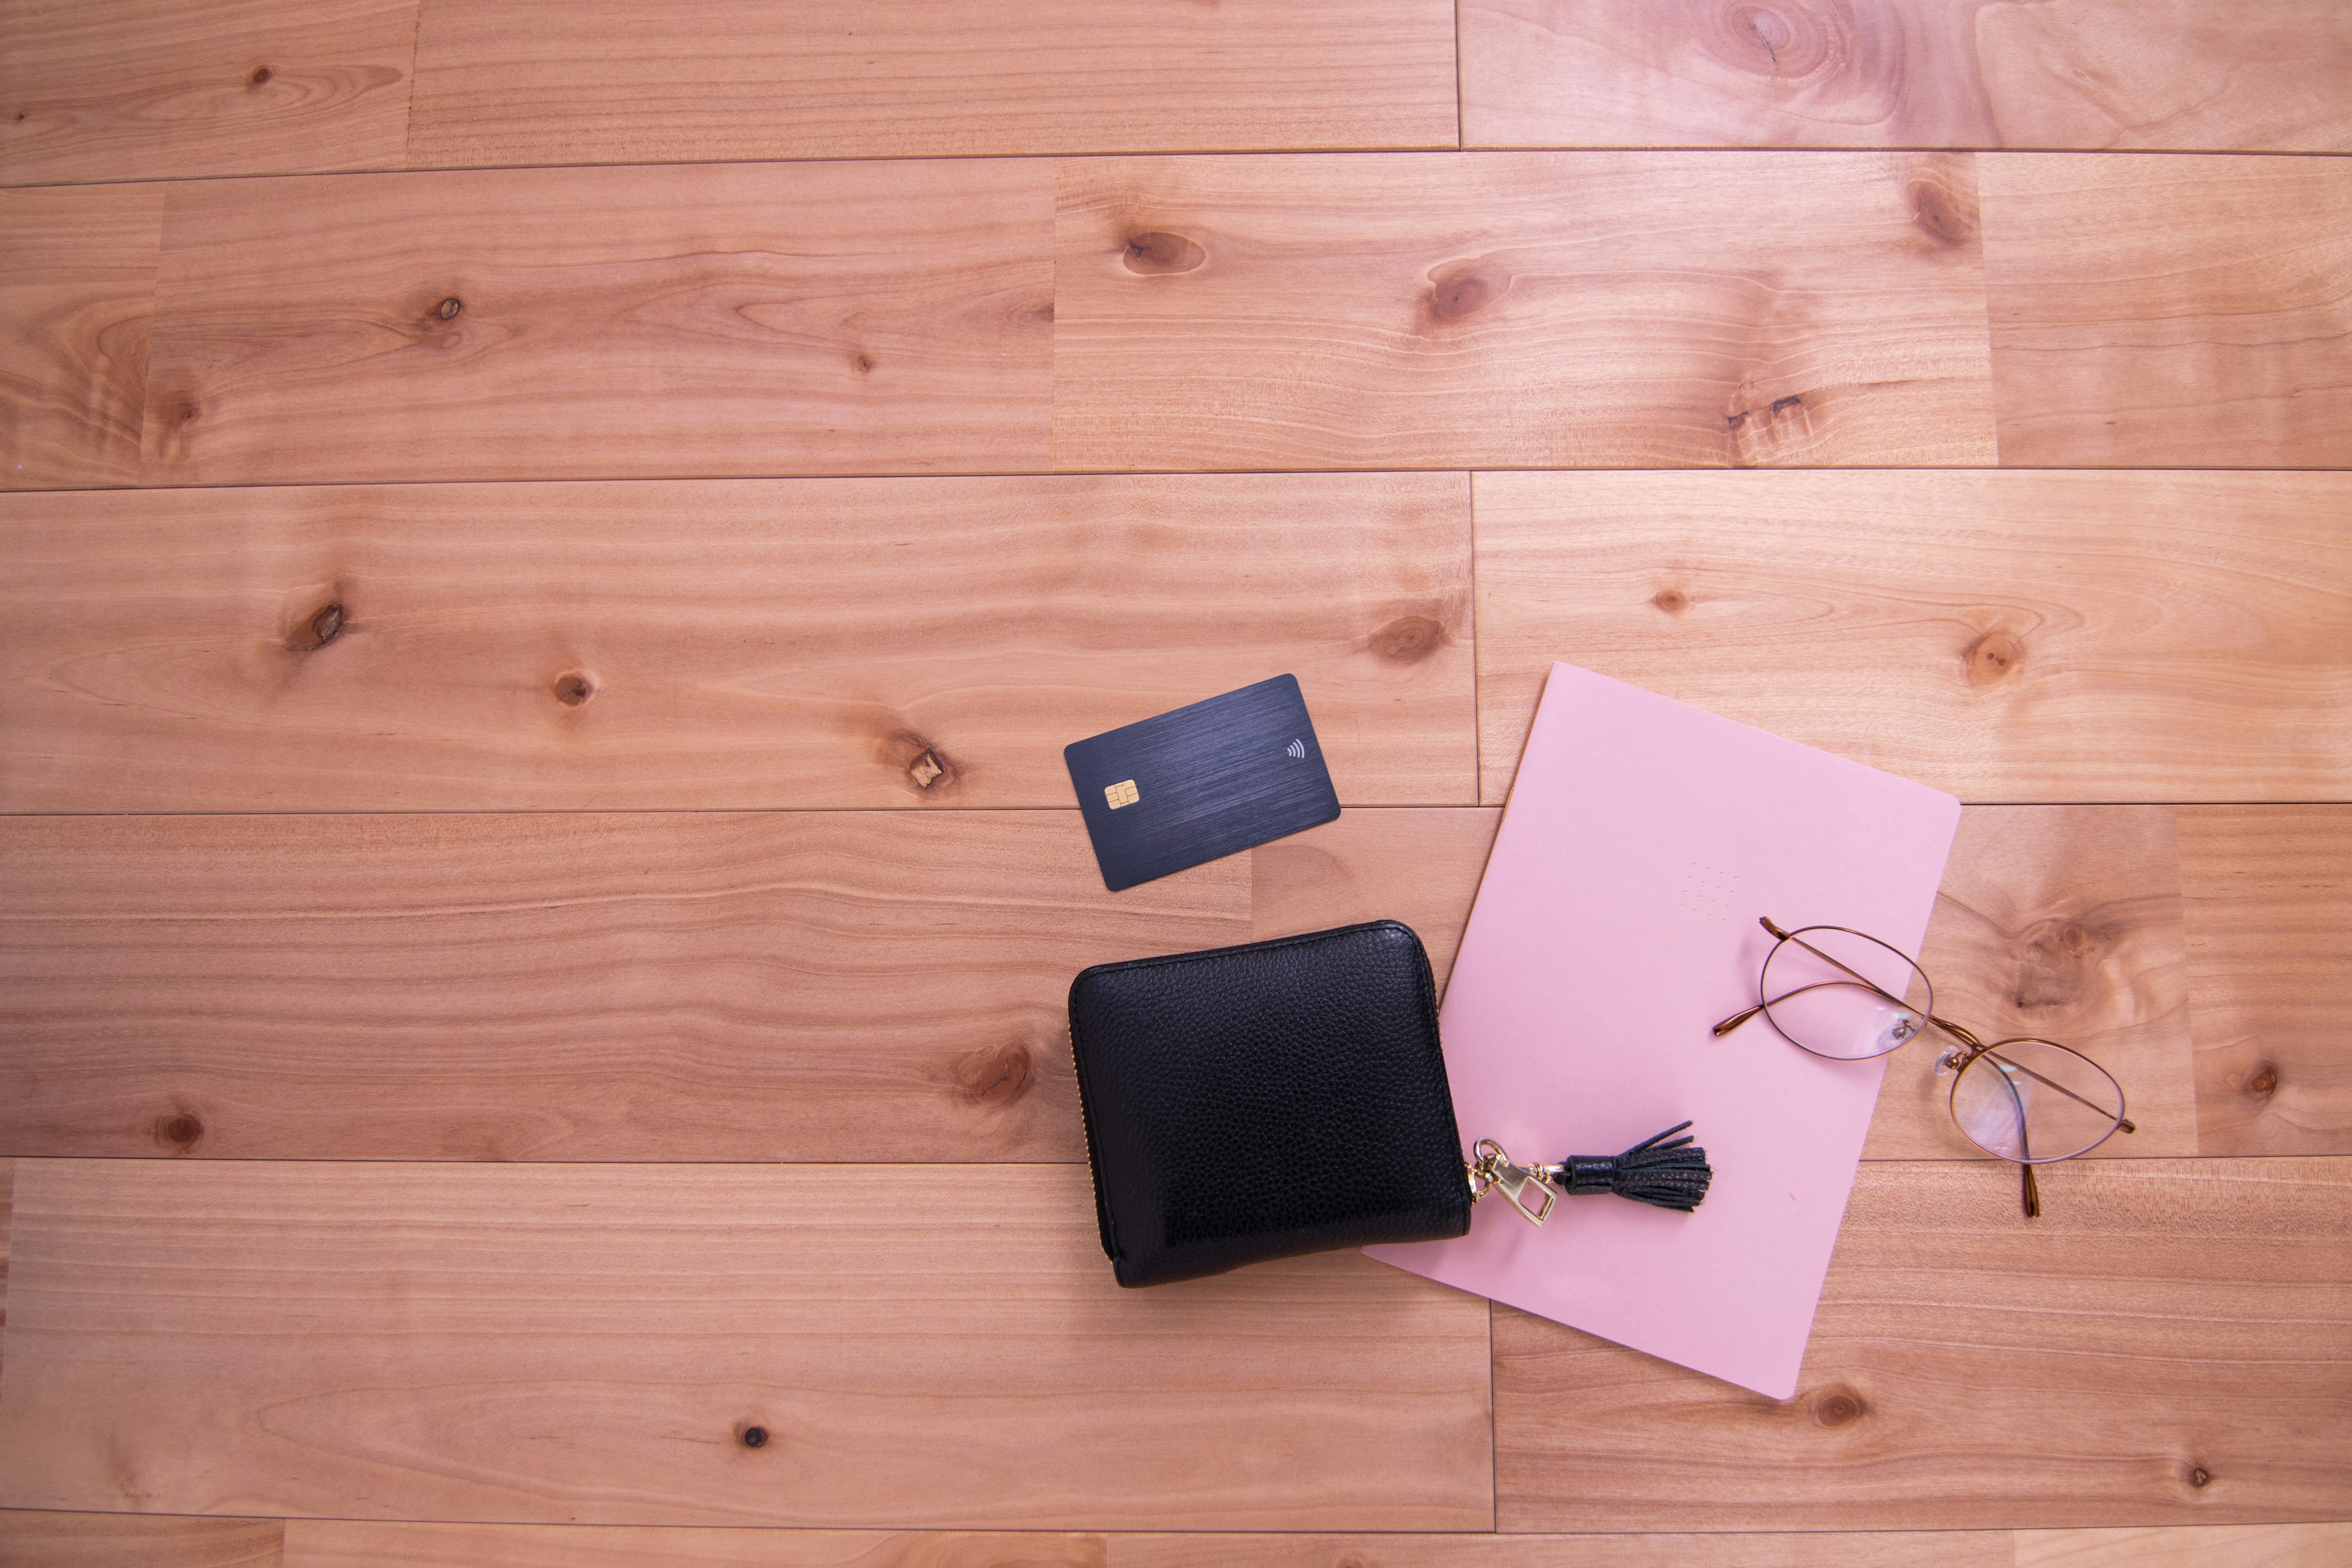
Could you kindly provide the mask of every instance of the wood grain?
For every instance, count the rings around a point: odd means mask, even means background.
[[[0,810],[32,811],[1073,805],[1065,743],[1287,670],[1298,675],[1344,804],[1470,803],[1476,795],[1467,480],[1460,474],[291,488],[0,498]]]
[[[296,1520],[288,1521],[286,1568],[637,1568],[647,1563],[667,1568],[1106,1568],[1106,1537],[1098,1534],[984,1531],[948,1532],[787,1530],[753,1528],[460,1524]]]
[[[1486,1534],[1239,1534],[1203,1532],[1076,1535],[820,1531],[761,1530],[363,1523],[294,1521],[287,1525],[287,1568],[582,1568],[651,1563],[714,1568],[1227,1568],[1238,1563],[1256,1568],[2015,1568],[2007,1532],[1761,1535],[1542,1536]]]
[[[2015,1568],[2335,1568],[2352,1557],[2352,1524],[2338,1522],[2237,1526],[2187,1526],[2059,1531],[2020,1531],[2016,1533]]]
[[[1073,812],[0,818],[11,892],[0,917],[0,1048],[11,1090],[0,1100],[0,1152],[332,1158],[929,1161],[1084,1159],[1066,1037],[1066,986],[1087,963],[1249,940],[1249,863],[1234,858],[1114,896],[1106,892],[1076,813]]]
[[[0,490],[121,484],[137,479],[164,188],[157,184],[103,188],[0,191]]]
[[[0,58],[0,184],[32,184],[402,167],[405,150],[417,0],[225,0],[195,8],[158,0],[7,0],[0,5],[0,34],[10,40]]]
[[[1370,0],[1342,7],[1305,0],[1226,0],[1220,5],[1132,5],[1111,0],[1051,0],[1009,8],[982,0],[950,0],[912,7],[845,0],[747,9],[718,0],[688,0],[654,11],[612,0],[427,0],[417,41],[416,90],[407,147],[412,166],[1071,153],[1456,146],[1453,10],[1447,0]]]
[[[2344,468],[2352,465],[2352,163],[2339,158],[2051,156],[1984,160],[1984,260],[2001,463],[2015,467]]]
[[[1333,822],[1251,850],[1252,940],[1263,940],[1375,920],[1396,919],[1411,926],[1422,939],[1441,990],[1446,982],[1501,815],[1488,808],[1350,811]]]
[[[2173,807],[2156,805],[1970,806],[1964,813],[1919,959],[1936,988],[1937,1011],[1990,1039],[2025,1036],[2053,1039],[2084,1052],[2116,1077],[2138,1131],[2101,1145],[2097,1157],[2146,1157],[2199,1153],[2199,1108],[2182,925],[2182,880]],[[1973,1152],[1949,1118],[1950,1079],[1934,1075],[1935,1049],[1916,1047],[1889,1059],[1864,1158],[1948,1158]],[[1801,920],[1835,920],[1834,912],[1795,911]]]
[[[0,1568],[114,1568],[131,1563],[142,1568],[280,1568],[283,1523],[275,1520],[213,1519],[0,1510]]]
[[[953,161],[359,175],[175,184],[167,206],[142,479],[152,484],[1007,470],[1045,467],[1053,275],[1047,163]]]
[[[1084,1155],[1063,1033],[1066,984],[1087,963],[1398,917],[1421,932],[1441,976],[1450,966],[1495,827],[1492,809],[1352,810],[1334,824],[1118,896],[1104,892],[1075,812],[0,818],[13,897],[0,921],[0,1059],[18,1090],[0,1102],[0,1154],[253,1158],[1078,1160]],[[2105,1154],[2186,1154],[2199,1148],[2171,811],[2166,807],[1970,807],[1923,957],[1955,1010],[1986,1026],[2039,1030],[2088,1050],[2123,1082],[2142,1131]],[[1893,1068],[1868,1149],[1871,1158],[1967,1158],[1925,1059]],[[2275,925],[2305,917],[2291,889],[2274,912],[2247,900],[2244,919]],[[2228,964],[2207,964],[2200,980],[2225,999],[2242,992]],[[2218,875],[2200,865],[2190,896],[2210,900]],[[2309,1050],[2315,1077],[2334,1052],[2323,1035]]]
[[[12,1248],[14,1160],[0,1157],[0,1381],[5,1381],[5,1358],[7,1275]]]
[[[2352,1061],[2343,1021],[2352,989],[2352,812],[2318,806],[2215,806],[2182,812],[2180,834],[2197,1060],[2200,1149],[2206,1153],[2352,1153]]]
[[[2338,800],[2352,795],[2352,481],[2343,475],[1814,474],[1801,475],[1478,475],[1475,481],[1483,798],[1503,799],[1549,664],[1560,658],[1979,801]]]
[[[1613,467],[1989,463],[1993,458],[1973,162],[1967,154],[1494,153],[1471,155],[1095,160],[1063,163],[1058,175],[1054,453],[1063,468]]]
[[[1983,1167],[1953,1162],[1863,1165],[1831,1269],[1796,1399],[1779,1404],[1514,1310],[1497,1310],[1495,1327],[1498,1523],[1507,1530],[1959,1528],[2242,1522],[2338,1516],[2352,1506],[2352,1161],[2280,1158],[2273,1161],[2083,1160],[2047,1170],[2043,1218],[2020,1219],[2013,1185]]]
[[[2209,0],[1885,0],[1856,6],[1828,0],[1705,0],[1679,6],[1612,5],[1604,0],[1465,0],[1461,9],[1463,128],[1465,146],[1895,147],[2324,151],[2352,150],[2352,109],[2341,89],[2352,63],[2352,16],[2332,0],[2284,0],[2252,7]]]
[[[1491,1525],[1486,1304],[1349,1253],[1321,1255],[1140,1293],[1118,1289],[1099,1250],[1087,1174],[1078,1167],[662,1167],[23,1161],[17,1170],[12,1364],[0,1392],[0,1500],[14,1505],[488,1521],[908,1527],[1484,1529]]]

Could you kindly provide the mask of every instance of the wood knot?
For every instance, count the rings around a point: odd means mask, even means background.
[[[195,421],[202,414],[202,405],[194,394],[182,394],[167,400],[162,411],[165,422],[173,430]]]
[[[176,1152],[187,1152],[199,1143],[205,1135],[205,1128],[198,1116],[184,1110],[178,1110],[172,1114],[158,1118],[152,1128],[152,1134],[157,1142]]]
[[[961,768],[955,759],[919,733],[902,727],[881,731],[875,749],[876,761],[896,771],[920,795],[935,797],[947,795],[961,779]]]
[[[747,1447],[757,1448],[766,1446],[770,1436],[764,1426],[758,1425],[750,1425],[741,1428],[739,1434],[740,1442]]]
[[[2021,664],[2025,652],[2017,638],[2005,632],[1995,631],[1985,635],[1970,647],[1963,656],[1969,682],[1978,685],[1988,685],[2004,679]]]
[[[583,673],[575,671],[559,677],[553,684],[553,694],[558,701],[568,707],[577,707],[586,702],[594,693],[595,688],[592,679]]]
[[[1034,1075],[1032,1053],[1024,1044],[1013,1042],[969,1053],[957,1060],[953,1071],[960,1093],[966,1101],[977,1105],[1003,1105],[1019,1099],[1029,1089]]]
[[[1770,5],[1753,0],[1737,0],[1721,7],[1706,40],[1709,52],[1738,68],[1781,79],[1812,75],[1847,54],[1843,27],[1834,16],[1826,16],[1806,0],[1774,0]]]
[[[458,297],[451,296],[442,299],[436,308],[435,312],[438,319],[444,321],[454,320],[463,310],[463,302]]]
[[[2278,1069],[2273,1063],[2265,1062],[2259,1065],[2245,1079],[2244,1088],[2250,1098],[2266,1099],[2273,1095],[2278,1088],[2279,1079]]]
[[[1769,406],[1769,417],[1776,420],[1788,414],[1802,410],[1805,406],[1801,395],[1790,395],[1774,400]]]
[[[1206,262],[1205,249],[1185,236],[1162,231],[1140,231],[1129,234],[1124,244],[1123,263],[1129,271],[1148,275],[1181,274],[1195,269]]]
[[[272,79],[273,74],[270,68],[265,65],[256,67],[250,73],[247,79],[250,86],[257,87],[267,85]]]
[[[1659,611],[1673,616],[1679,616],[1685,613],[1690,604],[1689,596],[1681,588],[1666,587],[1653,595],[1651,602]]]
[[[1507,291],[1511,281],[1509,275],[1486,262],[1465,262],[1443,267],[1431,275],[1431,289],[1425,302],[1430,317],[1438,321],[1457,321],[1483,310]]]
[[[945,776],[948,770],[934,750],[926,748],[909,763],[908,773],[919,788],[928,789],[940,779]]]
[[[853,356],[852,362],[853,367],[860,375],[870,374],[875,368],[875,362],[868,353],[859,353]]]
[[[1937,178],[1921,177],[1913,179],[1907,188],[1908,202],[1916,225],[1939,244],[1949,247],[1966,246],[1977,237],[1977,220],[1965,197]]]
[[[295,651],[310,651],[325,646],[341,635],[345,624],[345,608],[339,603],[329,603],[319,609],[299,626],[289,640],[289,647]]]
[[[2195,1467],[2190,1469],[2189,1477],[2189,1483],[2193,1488],[2201,1489],[2210,1484],[2211,1478],[2209,1472],[2201,1467]]]
[[[1413,663],[1429,656],[1449,641],[1442,622],[1424,615],[1408,615],[1393,619],[1371,635],[1370,649],[1383,659],[1398,663]]]
[[[1832,1388],[1814,1397],[1811,1405],[1811,1413],[1814,1420],[1823,1427],[1835,1428],[1851,1424],[1865,1414],[1866,1407],[1859,1395],[1845,1388]]]

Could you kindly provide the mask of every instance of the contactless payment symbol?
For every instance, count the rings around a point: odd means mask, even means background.
[[[1105,793],[1109,808],[1115,810],[1139,802],[1139,795],[1135,780],[1129,779],[1106,786]]]
[[[1307,754],[1303,740],[1294,738],[1286,749],[1286,754],[1294,760],[1304,760]]]

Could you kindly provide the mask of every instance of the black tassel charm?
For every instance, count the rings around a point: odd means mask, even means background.
[[[1616,1156],[1571,1156],[1556,1165],[1537,1168],[1548,1181],[1570,1195],[1607,1192],[1626,1198],[1687,1214],[1706,1197],[1713,1174],[1703,1148],[1696,1146],[1692,1136],[1675,1137],[1693,1125],[1687,1121],[1659,1133]]]
[[[1493,1140],[1480,1140],[1465,1167],[1474,1203],[1495,1190],[1533,1225],[1544,1225],[1559,1195],[1607,1193],[1680,1212],[1689,1213],[1704,1200],[1713,1175],[1705,1152],[1689,1136],[1675,1137],[1693,1125],[1687,1121],[1668,1129],[1615,1156],[1572,1156],[1558,1164],[1519,1165]]]

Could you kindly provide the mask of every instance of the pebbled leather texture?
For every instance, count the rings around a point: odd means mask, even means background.
[[[1070,992],[1071,1034],[1103,1243],[1121,1286],[1160,1284],[1303,1252],[1459,1237],[1468,1230],[1471,1200],[1440,1047],[1432,971],[1416,934],[1391,920],[1241,946],[1091,967],[1076,977]]]

